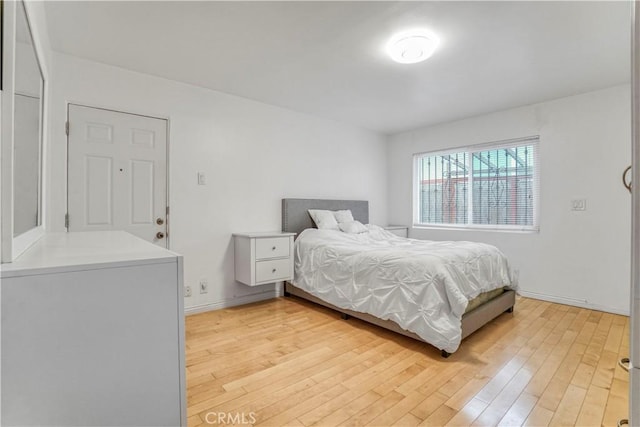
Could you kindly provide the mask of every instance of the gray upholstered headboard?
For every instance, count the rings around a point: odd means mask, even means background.
[[[315,228],[315,225],[308,212],[309,209],[339,210],[343,210],[347,209],[351,210],[355,220],[357,220],[365,224],[369,223],[369,201],[345,200],[300,199],[282,199],[282,232],[290,232],[299,233],[308,228]]]

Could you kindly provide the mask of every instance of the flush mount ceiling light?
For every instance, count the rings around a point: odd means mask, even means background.
[[[391,38],[387,45],[387,51],[393,60],[399,63],[408,64],[417,63],[425,60],[433,54],[439,43],[439,39],[433,34],[424,30],[414,30],[397,34]]]

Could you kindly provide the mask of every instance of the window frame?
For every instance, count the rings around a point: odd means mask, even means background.
[[[511,232],[539,233],[540,177],[540,135],[529,136],[476,144],[441,150],[435,150],[416,153],[412,155],[413,172],[412,177],[412,201],[413,205],[412,214],[412,223],[414,228],[449,230],[465,230]],[[532,206],[532,225],[477,224],[473,223],[473,169],[469,175],[468,188],[470,189],[468,198],[469,202],[467,208],[467,222],[463,224],[459,223],[424,223],[420,221],[420,186],[419,182],[420,172],[419,160],[425,157],[466,153],[469,161],[474,162],[472,153],[482,151],[512,147],[517,145],[532,145],[534,149],[533,186],[532,191],[533,195]]]

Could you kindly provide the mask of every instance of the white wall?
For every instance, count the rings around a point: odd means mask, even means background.
[[[540,134],[540,232],[534,234],[485,231],[461,231],[412,228],[411,234],[413,238],[440,240],[476,240],[496,245],[510,258],[514,267],[519,269],[522,294],[544,299],[619,313],[629,313],[630,243],[630,195],[621,183],[621,173],[631,163],[630,85],[624,85],[602,90],[398,134],[389,138],[388,153],[388,194],[390,223],[412,224],[412,155],[416,153]],[[587,210],[583,212],[570,211],[571,198],[587,198]]]
[[[185,299],[186,307],[206,306],[212,308],[273,296],[273,285],[251,288],[234,281],[233,246],[230,234],[236,231],[280,230],[281,224],[281,197],[349,198],[370,200],[371,222],[385,224],[387,211],[386,140],[383,136],[361,129],[229,95],[56,53],[53,57],[52,130],[49,169],[48,225],[51,230],[62,230],[66,208],[66,137],[64,131],[67,102],[97,106],[170,118],[170,249],[185,255],[185,284],[193,286],[193,296]],[[201,278],[208,278],[209,293],[200,296],[197,285]],[[197,186],[197,170],[207,174],[207,186]]]
[[[15,92],[20,94],[33,96],[40,98],[41,80],[40,70],[33,45],[21,42],[16,42],[15,55],[16,68],[15,85]]]
[[[40,145],[40,99],[22,95],[16,94],[14,100],[14,184],[13,207],[14,211],[13,224],[13,235],[19,235],[38,226],[38,188]]]

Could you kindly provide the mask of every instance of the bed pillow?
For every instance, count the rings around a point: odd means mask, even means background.
[[[353,234],[358,234],[363,233],[368,231],[367,227],[360,222],[356,220],[348,222],[343,222],[338,224],[340,230],[346,233]]]
[[[351,222],[355,220],[351,211],[352,210],[339,210],[333,212],[336,220],[338,224],[343,223]]]
[[[339,230],[338,223],[336,220],[333,212],[328,210],[324,210],[310,209],[308,211],[315,224],[318,229],[322,229]]]

